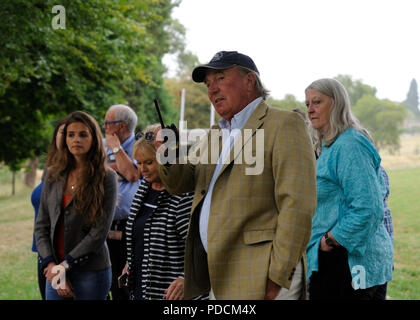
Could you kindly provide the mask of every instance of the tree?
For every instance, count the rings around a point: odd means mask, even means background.
[[[353,80],[351,75],[339,75],[335,77],[335,79],[342,83],[344,87],[345,87],[349,96],[351,105],[355,105],[358,101],[360,99],[365,95],[369,95],[374,96],[376,95],[376,88],[370,86],[365,84],[360,80]]]
[[[162,102],[163,115],[170,120],[176,112],[171,109],[170,100],[163,88],[163,74],[165,70],[161,60],[165,53],[175,49],[171,36],[173,21],[170,17],[171,11],[180,1],[162,0],[151,1],[145,0],[64,0],[59,2],[65,9],[65,29],[55,29],[52,25],[56,14],[51,11],[57,2],[50,0],[17,0],[0,2],[0,33],[4,36],[0,38],[0,130],[0,162],[4,162],[14,171],[18,170],[24,160],[38,155],[45,151],[50,135],[53,121],[73,111],[81,109],[90,113],[100,122],[109,106],[118,103],[129,103],[139,114],[143,125],[152,119],[151,109],[154,97],[158,97]]]
[[[191,80],[183,80],[175,78],[165,79],[165,86],[172,98],[174,106],[179,110],[180,104],[180,91],[184,88],[186,92],[185,97],[185,104],[184,121],[186,121],[187,129],[202,128],[209,128],[210,120],[210,110],[211,104],[207,94],[207,88],[201,83],[196,83]]]
[[[268,99],[268,103],[270,106],[290,111],[294,109],[299,109],[305,112],[306,114],[306,109],[307,109],[304,103],[302,102],[297,101],[295,96],[291,94],[286,94],[283,100],[275,100],[270,97]]]
[[[409,90],[407,94],[407,98],[406,99],[403,103],[404,105],[409,111],[411,113],[416,117],[420,118],[420,111],[418,107],[419,105],[418,87],[415,79],[412,79]]]
[[[384,148],[389,148],[393,151],[399,150],[400,145],[399,140],[399,136],[401,132],[401,128],[406,115],[404,105],[387,100],[382,100],[370,95],[364,95],[352,109],[355,115],[361,122],[363,126],[369,130],[378,150]]]
[[[190,51],[184,50],[180,50],[177,55],[177,73],[175,78],[166,78],[163,84],[170,95],[174,106],[179,112],[180,104],[180,91],[185,88],[185,106],[184,121],[186,121],[187,129],[204,128],[209,128],[210,122],[211,104],[207,92],[207,88],[201,83],[196,83],[192,81],[192,72],[195,67],[200,64],[198,57]],[[220,119],[220,117],[216,112],[216,119]]]

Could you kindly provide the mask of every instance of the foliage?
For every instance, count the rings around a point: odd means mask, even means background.
[[[52,27],[51,23],[55,15],[51,10],[57,2],[50,0],[17,0],[0,2],[0,33],[8,36],[0,38],[0,131],[2,138],[0,145],[0,159],[16,171],[23,160],[46,151],[46,147],[50,132],[44,129],[52,127],[51,121],[58,119],[68,113],[79,109],[89,112],[100,122],[109,106],[118,103],[129,103],[140,115],[140,121],[142,125],[154,120],[152,113],[149,109],[153,106],[153,98],[157,96],[162,102],[162,112],[169,121],[174,117],[175,112],[171,110],[170,101],[162,88],[162,75],[165,69],[161,61],[163,55],[179,46],[172,43],[171,33],[175,22],[170,18],[171,9],[180,2],[169,0],[135,0],[64,0],[59,3],[65,8],[66,28],[57,30]]]
[[[339,75],[334,78],[343,84],[343,85],[346,89],[349,96],[351,105],[354,106],[358,101],[360,99],[365,95],[369,95],[374,96],[376,95],[376,88],[370,86],[365,84],[360,80],[353,80],[351,75]]]
[[[164,86],[171,97],[173,105],[179,110],[180,108],[181,89],[185,89],[185,99],[184,120],[188,129],[203,128],[209,128],[210,124],[210,119],[211,103],[208,97],[207,88],[201,83],[196,83],[191,79],[192,70],[200,64],[198,57],[190,51],[182,50],[177,54],[177,72],[175,78],[166,78],[164,81]],[[216,112],[216,121],[221,118]]]
[[[377,148],[380,149],[385,147],[389,147],[395,150],[399,150],[399,137],[402,125],[405,118],[405,109],[403,105],[387,100],[382,100],[370,95],[366,95],[359,99],[356,105],[352,108],[355,115],[371,133]]]
[[[351,76],[347,75],[339,75],[334,78],[343,84],[349,94],[352,110],[363,126],[369,130],[375,142],[376,148],[381,149],[386,147],[394,151],[399,150],[399,137],[406,115],[405,109],[403,105],[398,103],[387,100],[381,100],[376,97],[376,88],[370,86],[364,83],[360,80],[353,80]]]
[[[286,94],[283,100],[275,100],[271,98],[268,98],[268,104],[273,107],[280,108],[280,109],[292,111],[294,109],[299,109],[305,112],[306,114],[306,109],[307,109],[304,103],[296,100],[295,96],[291,94]]]
[[[419,118],[420,120],[420,111],[418,107],[419,105],[418,87],[415,79],[412,79],[409,90],[407,94],[407,98],[406,99],[403,103],[409,112],[411,114],[415,117]]]
[[[173,105],[179,110],[180,106],[180,91],[185,88],[185,100],[184,121],[186,121],[187,129],[204,128],[209,128],[210,120],[210,109],[211,105],[207,93],[207,88],[202,84],[196,83],[191,80],[182,80],[173,78],[165,79],[165,86],[173,101]]]

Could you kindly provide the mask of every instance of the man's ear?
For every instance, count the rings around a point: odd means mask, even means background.
[[[254,90],[256,81],[256,77],[254,73],[250,72],[246,74],[247,82],[247,89],[251,91]]]

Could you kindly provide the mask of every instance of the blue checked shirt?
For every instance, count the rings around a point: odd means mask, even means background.
[[[384,224],[392,240],[393,240],[393,229],[392,216],[390,211],[388,207],[388,197],[390,193],[390,186],[388,176],[386,172],[382,166],[380,166],[380,172],[382,176],[384,184],[386,188],[386,193],[384,199]]]

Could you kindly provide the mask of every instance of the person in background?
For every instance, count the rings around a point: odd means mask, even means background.
[[[305,91],[308,116],[317,142],[314,149],[318,151],[317,168],[317,206],[312,223],[312,235],[307,247],[309,290],[309,298],[314,300],[319,299],[385,299],[386,285],[392,278],[393,250],[391,239],[384,225],[384,208],[383,204],[385,189],[380,171],[381,160],[371,137],[351,112],[348,95],[343,85],[335,79],[320,79],[309,85]]]
[[[381,165],[380,167],[380,172],[386,188],[386,192],[384,198],[384,224],[388,233],[391,238],[392,242],[393,240],[393,228],[392,215],[390,210],[388,206],[388,199],[390,192],[390,185],[388,176],[385,170]]]
[[[65,118],[60,119],[55,127],[50,144],[48,153],[46,167],[51,166],[53,158],[56,154],[61,145],[61,141],[63,137],[63,133],[67,117],[63,117]],[[36,220],[38,215],[38,214],[45,174],[45,169],[40,183],[34,190],[31,195],[31,202],[34,208],[35,214],[34,224]],[[45,291],[46,279],[41,266],[40,260],[38,255],[37,263],[38,275],[38,283],[42,299],[45,300]],[[32,252],[38,252],[36,248],[35,234],[34,232],[33,237]]]
[[[188,226],[193,194],[171,195],[167,192],[159,177],[154,142],[154,132],[160,125],[151,125],[146,128],[143,134],[133,146],[133,157],[137,160],[138,168],[142,172],[143,178],[133,200],[126,228],[127,244],[127,264],[122,273],[129,272],[129,286],[132,299],[137,300],[163,299],[172,300],[182,300],[184,296],[184,258],[185,242]]]
[[[172,194],[195,191],[190,225],[186,242],[185,267],[185,295],[187,299],[209,291],[212,299],[306,299],[306,260],[305,249],[310,237],[312,217],[316,206],[315,159],[308,131],[301,116],[291,112],[269,107],[265,102],[268,92],[262,84],[258,70],[254,62],[249,56],[233,51],[222,51],[217,53],[208,64],[196,67],[192,74],[193,81],[206,84],[209,98],[219,115],[223,118],[199,143],[198,150],[211,150],[199,156],[198,161],[181,161],[159,165],[159,174],[167,190]],[[263,152],[255,151],[260,162],[251,170],[247,161],[235,161],[240,151],[256,145],[263,146]],[[254,133],[249,139],[244,139],[245,131]],[[212,141],[223,141],[217,146]],[[171,144],[169,140],[164,146]]]
[[[132,158],[132,149],[135,139],[134,133],[137,123],[137,116],[131,108],[125,105],[114,105],[107,110],[103,127],[105,131],[105,147],[107,155],[107,165],[118,173],[118,197],[116,210],[110,232],[107,241],[110,253],[112,265],[112,279],[111,292],[113,300],[129,300],[129,293],[125,287],[121,288],[118,287],[118,277],[126,261],[125,228],[132,200],[140,184],[139,180],[140,176],[136,165],[136,160]]]
[[[106,298],[111,284],[111,265],[106,240],[113,217],[115,209],[117,195],[117,186],[116,173],[111,169],[106,167],[106,156],[102,140],[100,128],[94,118],[82,111],[77,111],[70,114],[64,128],[64,138],[61,145],[48,168],[42,191],[39,213],[35,225],[35,235],[37,247],[46,279],[46,300],[57,300],[69,298],[80,300],[101,300]]]

